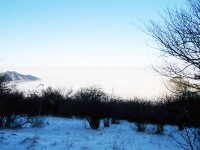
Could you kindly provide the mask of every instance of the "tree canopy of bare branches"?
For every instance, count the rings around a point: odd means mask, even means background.
[[[175,58],[177,60],[176,63],[172,63],[167,59],[167,65],[159,69],[155,69],[160,73],[168,77],[173,78],[178,76],[192,82],[193,87],[200,91],[200,33],[200,0],[187,0],[186,3],[187,4],[185,8],[179,8],[173,9],[167,8],[165,17],[162,17],[162,23],[158,23],[154,21],[150,21],[150,25],[148,25],[148,33],[151,35],[158,45],[158,49],[163,53],[164,58]],[[187,84],[189,86],[192,84]]]

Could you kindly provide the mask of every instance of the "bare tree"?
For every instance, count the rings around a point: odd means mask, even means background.
[[[155,40],[158,45],[158,49],[162,52],[166,63],[165,67],[155,68],[158,72],[165,76],[173,78],[178,76],[187,80],[191,82],[184,82],[180,84],[185,84],[185,86],[191,86],[200,92],[200,33],[200,0],[186,0],[187,8],[183,9],[184,8],[173,9],[167,8],[165,17],[162,17],[162,23],[157,23],[153,21],[150,21],[150,25],[147,26],[148,32]],[[172,59],[176,60],[172,63]]]
[[[193,89],[190,91],[200,93],[200,0],[186,0],[186,7],[182,8],[177,8],[173,9],[167,8],[164,16],[162,16],[162,21],[159,23],[151,20],[149,25],[147,25],[148,33],[154,39],[158,46],[158,50],[162,53],[164,65],[157,67],[153,68],[162,75],[169,77],[171,82],[175,84],[175,91],[180,91],[183,93],[187,93],[188,89]],[[185,130],[179,132],[180,138],[174,137],[173,138],[178,144],[181,148],[194,150],[199,149],[199,141],[197,141],[195,137],[199,134],[185,126],[183,121],[181,121],[183,124],[182,128]],[[184,113],[182,112],[187,112],[185,108],[179,110],[181,115],[179,119],[186,118],[182,117]],[[179,140],[183,138],[183,142]]]
[[[179,147],[185,150],[199,150],[200,148],[199,133],[198,134],[199,130],[200,129],[184,128],[184,130],[182,131],[178,131],[178,133],[176,137],[174,135],[170,135],[170,137],[176,141],[178,147]]]

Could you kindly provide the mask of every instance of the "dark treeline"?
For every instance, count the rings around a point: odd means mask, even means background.
[[[100,89],[91,87],[92,88],[88,88],[82,89],[74,93],[70,91],[68,94],[64,95],[58,90],[50,88],[43,90],[40,94],[34,93],[24,96],[24,92],[19,92],[17,91],[13,92],[0,83],[0,124],[3,117],[7,116],[8,117],[12,115],[25,115],[30,116],[45,115],[49,115],[67,117],[71,117],[73,116],[81,118],[88,118],[88,116],[90,120],[99,120],[104,118],[108,118],[117,119],[127,120],[131,122],[144,123],[149,123],[162,125],[169,124],[174,125],[178,125],[180,128],[184,126],[200,126],[200,116],[199,118],[200,110],[200,95],[188,92],[183,93],[165,97],[157,101],[146,101],[135,98],[129,100],[110,96],[106,94]]]

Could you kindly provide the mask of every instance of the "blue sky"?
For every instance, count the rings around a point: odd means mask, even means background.
[[[141,69],[148,69],[148,65],[151,63],[151,59],[155,59],[154,52],[148,45],[152,40],[135,26],[133,24],[141,25],[141,21],[147,22],[151,19],[158,21],[160,20],[160,15],[166,6],[183,6],[183,0],[178,0],[174,1],[170,0],[122,0],[0,0],[0,58],[1,70],[14,70],[26,73],[40,74],[40,70],[48,69],[53,70],[60,68],[76,67],[81,68],[87,67],[100,68],[114,67],[115,68],[130,68]]]
[[[174,5],[175,3],[168,0],[161,0],[163,1],[153,0],[149,1],[145,0],[135,1],[137,0],[27,0],[0,0],[0,43],[1,59],[3,59],[3,64],[9,67],[23,67],[28,66],[32,67],[71,66],[94,66],[92,67],[101,66],[103,67],[108,66],[124,66],[122,67],[138,65],[137,61],[129,62],[130,57],[137,58],[148,55],[146,51],[150,48],[147,45],[147,36],[132,24],[141,24],[141,21],[147,21],[151,19],[159,20],[159,14],[164,9],[166,5]],[[176,0],[176,4],[181,5],[183,1],[179,0]],[[121,56],[122,60],[121,63],[117,62]],[[90,57],[93,63],[87,62]],[[104,63],[106,59],[109,63]],[[71,63],[74,59],[75,63]]]

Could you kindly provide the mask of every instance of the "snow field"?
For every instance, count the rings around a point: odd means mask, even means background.
[[[165,130],[163,135],[157,135],[150,133],[152,125],[147,125],[147,132],[143,132],[141,133],[134,130],[134,123],[130,123],[126,121],[120,121],[120,124],[111,124],[111,126],[107,128],[103,127],[102,122],[99,130],[91,130],[85,119],[70,119],[55,117],[46,117],[45,121],[45,126],[40,128],[25,127],[21,129],[17,129],[13,130],[9,129],[4,130],[0,130],[0,150],[12,150],[33,149],[38,150],[42,149],[65,150],[67,149],[72,150],[124,150],[168,150],[181,149],[175,144],[177,144],[168,134],[172,134],[176,135],[177,130],[176,127],[169,126],[165,126]]]

